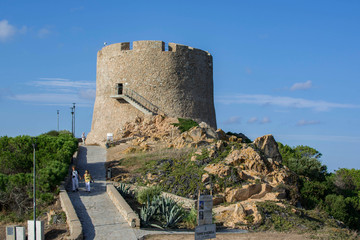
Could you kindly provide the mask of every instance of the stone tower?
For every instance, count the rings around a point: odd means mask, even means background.
[[[131,49],[129,42],[113,44],[104,47],[97,53],[97,70],[96,93],[91,131],[88,136],[87,143],[99,143],[105,140],[108,133],[112,133],[123,126],[125,122],[132,121],[138,116],[162,114],[172,117],[191,118],[198,122],[204,121],[216,129],[216,121],[213,96],[213,67],[211,54],[205,51],[174,43],[168,43],[168,51],[165,50],[165,43],[161,41],[134,41]]]

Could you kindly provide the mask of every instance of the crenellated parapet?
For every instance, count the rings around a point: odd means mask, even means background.
[[[108,55],[113,55],[117,53],[121,53],[121,51],[155,51],[153,52],[159,51],[172,53],[189,54],[203,54],[208,56],[212,56],[209,52],[199,49],[175,43],[168,43],[167,51],[165,47],[165,42],[161,41],[134,41],[132,44],[132,49],[130,42],[117,43],[106,46],[102,48],[99,52],[100,53],[105,55],[110,54]]]

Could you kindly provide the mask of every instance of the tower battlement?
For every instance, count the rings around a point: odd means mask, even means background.
[[[132,44],[132,49],[130,42],[125,42],[112,44],[104,47],[98,52],[105,55],[112,53],[109,55],[112,55],[117,52],[120,51],[157,51],[178,53],[185,54],[183,53],[198,54],[202,54],[210,56],[212,55],[209,52],[199,49],[188,46],[175,43],[168,43],[168,49],[166,50],[165,46],[165,42],[161,41],[134,41]]]

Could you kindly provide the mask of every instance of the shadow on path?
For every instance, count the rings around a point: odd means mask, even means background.
[[[76,212],[79,218],[83,228],[83,231],[84,239],[89,240],[91,240],[95,238],[95,230],[94,226],[85,206],[82,201],[80,197],[83,194],[80,192],[68,192],[69,196],[74,206]]]
[[[84,194],[81,187],[83,182],[79,182],[79,192],[72,192],[72,187],[69,188],[70,191],[68,193],[77,214],[82,225],[83,229],[83,231],[84,239],[89,240],[91,240],[95,238],[95,229],[90,216],[89,215],[86,208],[81,199],[81,196]],[[79,175],[81,176],[85,173],[82,170],[82,168],[87,165],[87,148],[79,146],[77,159],[73,159],[73,165],[75,165],[77,170],[79,171]]]

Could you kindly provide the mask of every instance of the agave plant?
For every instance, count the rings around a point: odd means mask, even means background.
[[[185,214],[185,213],[182,207],[178,205],[175,201],[169,198],[162,198],[160,204],[159,209],[164,218],[165,222],[163,225],[164,228],[170,228],[175,227],[177,223],[181,221]]]
[[[162,229],[162,227],[156,224],[151,223],[150,221],[153,220],[154,217],[158,210],[159,206],[157,202],[158,201],[150,201],[149,198],[147,204],[143,206],[140,210],[140,215],[141,225],[145,227],[148,226],[150,226]]]
[[[151,206],[143,206],[140,210],[140,216],[141,224],[144,226],[148,226],[150,225],[150,221],[155,213],[157,209],[150,205]]]
[[[116,188],[120,194],[124,197],[131,195],[130,187],[125,185],[124,183],[120,183],[119,186],[116,187]]]

